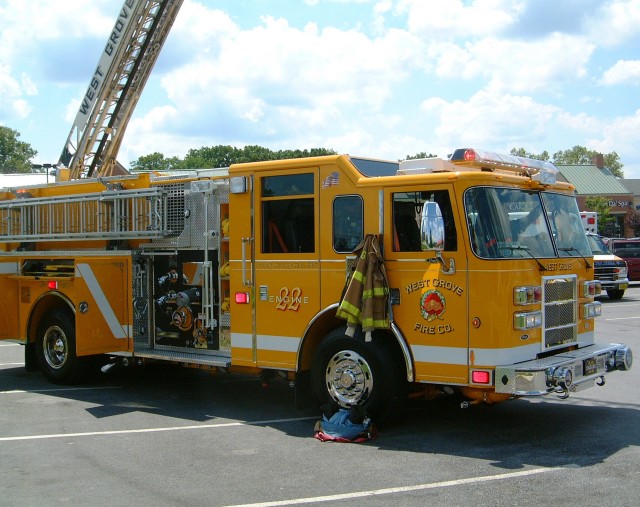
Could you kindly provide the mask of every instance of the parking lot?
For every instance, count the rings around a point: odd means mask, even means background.
[[[376,439],[364,444],[323,443],[312,438],[317,412],[296,410],[292,388],[281,380],[264,389],[258,379],[235,376],[213,376],[199,371],[162,366],[114,371],[90,385],[81,387],[53,386],[37,372],[25,372],[22,346],[0,342],[0,502],[3,506],[98,505],[210,506],[323,504],[330,505],[546,505],[637,505],[640,486],[637,479],[640,462],[640,364],[629,372],[609,375],[606,385],[574,394],[566,401],[553,396],[540,399],[516,400],[493,406],[476,406],[462,410],[454,399],[412,405],[380,429]],[[619,302],[602,297],[603,313],[597,324],[597,340],[626,342],[640,358],[640,284],[635,283]]]

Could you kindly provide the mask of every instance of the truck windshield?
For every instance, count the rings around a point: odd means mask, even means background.
[[[466,191],[464,200],[468,229],[474,253],[483,258],[542,257],[551,257],[592,256],[582,227],[576,202],[573,197],[561,194],[531,191],[511,188],[477,187]]]
[[[601,237],[591,234],[587,236],[587,237],[591,250],[594,255],[610,255],[611,252],[608,249]]]

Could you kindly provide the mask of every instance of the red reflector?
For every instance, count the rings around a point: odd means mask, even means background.
[[[57,289],[58,287],[58,282],[56,281],[49,281],[48,284],[47,283],[49,289]]]
[[[248,304],[249,302],[249,293],[240,292],[236,292],[238,293],[235,293],[235,302],[238,304]]]
[[[464,154],[464,160],[467,161],[474,161],[476,158],[476,154],[474,150],[466,150]]]
[[[478,384],[490,384],[490,372],[484,371],[472,371],[472,382]]]

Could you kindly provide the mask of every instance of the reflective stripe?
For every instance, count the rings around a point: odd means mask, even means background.
[[[423,362],[441,364],[495,366],[500,365],[507,365],[529,360],[541,351],[539,342],[526,345],[517,347],[488,349],[476,348],[469,350],[466,348],[426,346],[416,345],[411,347],[415,362]],[[473,360],[468,357],[471,356]]]
[[[1,262],[0,265],[0,274],[18,274],[18,263],[16,262]]]
[[[125,330],[118,320],[108,300],[94,274],[89,264],[76,264],[79,277],[83,278],[88,288],[114,337],[118,339],[124,339],[128,337]]]
[[[444,364],[468,365],[468,352],[467,348],[444,347],[426,346],[417,345],[411,346],[415,362],[424,362]]]
[[[257,337],[259,350],[265,350],[285,352],[297,352],[301,338],[293,337],[266,335],[258,335]]]
[[[536,354],[541,353],[541,346],[539,342],[526,345],[510,348],[483,349],[475,348],[471,350],[474,356],[474,364],[479,365],[508,365],[536,358]]]
[[[288,352],[297,352],[299,347],[300,338],[296,337],[292,337],[271,335],[258,335],[257,338],[258,350],[265,351]],[[253,345],[252,335],[244,333],[231,333],[231,346],[234,348],[240,348],[251,349]]]
[[[244,333],[235,333],[231,332],[231,348],[239,348],[252,349],[253,347],[252,335]]]

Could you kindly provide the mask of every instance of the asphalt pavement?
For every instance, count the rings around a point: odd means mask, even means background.
[[[51,385],[39,372],[25,372],[22,346],[0,341],[0,505],[9,506],[91,505],[96,506],[239,506],[314,505],[385,506],[528,505],[637,506],[640,495],[640,361],[631,371],[609,374],[606,385],[574,394],[565,401],[553,396],[461,409],[457,399],[414,403],[381,428],[376,439],[363,444],[322,443],[312,437],[318,413],[295,409],[293,390],[282,380],[265,389],[258,379],[230,375],[212,376],[202,371],[159,366],[113,372],[90,385],[76,387]],[[620,302],[601,297],[603,312],[597,321],[596,340],[628,343],[640,358],[640,284],[634,283]]]

